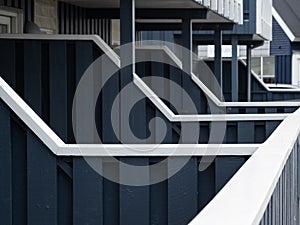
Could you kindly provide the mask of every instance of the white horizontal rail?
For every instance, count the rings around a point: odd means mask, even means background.
[[[191,76],[192,79],[195,83],[209,98],[211,100],[218,106],[221,107],[295,107],[300,106],[300,99],[297,101],[279,101],[257,102],[223,102],[219,100],[219,99],[193,72]],[[154,50],[159,50],[164,51],[164,52],[176,65],[179,69],[182,69],[182,63],[180,59],[166,46],[138,46],[137,49]],[[300,92],[300,89],[280,89],[270,88],[257,77],[252,70],[253,77],[258,80],[259,83],[263,86],[265,90],[272,93],[277,92],[289,92],[293,93],[296,92]],[[242,59],[241,62],[245,65],[246,65],[244,61]]]
[[[138,156],[199,156],[210,155],[210,150],[215,155],[252,155],[259,146],[259,144],[225,144],[219,145],[211,144],[127,144],[123,145],[117,144],[65,144],[38,115],[25,103],[23,99],[19,97],[17,93],[0,77],[0,97],[9,107],[29,128],[52,152],[54,154],[60,156]],[[180,149],[180,151],[176,151],[176,149]]]
[[[258,225],[267,207],[284,167],[299,136],[300,130],[300,109],[284,120],[268,139],[265,143],[261,145],[258,149],[233,177],[208,205],[192,221],[189,225],[194,225],[198,224],[205,225],[217,224],[228,225]]]
[[[1,34],[0,39],[18,39],[41,40],[86,40],[93,41],[99,48],[103,50],[114,63],[120,68],[120,59],[118,55],[97,35],[62,35],[28,34]],[[201,81],[195,74],[192,74],[192,79],[199,87],[217,106],[222,107],[296,107],[300,106],[300,102],[293,101],[255,102],[223,102],[218,99]],[[155,49],[161,48],[177,65],[182,70],[182,64],[180,60],[167,46],[156,46]],[[288,91],[291,92],[295,92],[296,90],[271,89],[270,89],[256,77],[266,89],[271,92],[284,92]]]
[[[201,115],[197,114],[193,115],[175,115],[166,105],[144,82],[137,74],[134,74],[134,82],[139,88],[152,102],[168,119],[169,121],[174,122],[197,122],[203,121],[201,122],[208,121],[216,122],[225,121],[276,121],[285,119],[289,114],[280,114],[276,113],[272,114],[219,114]]]
[[[202,5],[224,17],[237,23],[242,24],[243,22],[241,16],[243,12],[243,6],[242,8],[243,2],[244,1],[236,0],[193,0],[196,2]],[[223,5],[223,1],[225,5],[230,5],[232,6],[230,12],[230,14],[226,13],[228,14],[225,13],[225,8]]]
[[[276,89],[277,88],[271,88],[260,79],[259,80],[259,75],[257,75],[257,73],[255,71],[251,70],[252,76],[255,79],[263,86],[265,90],[271,92],[271,93],[278,92],[292,92],[290,93],[296,92],[300,92],[300,89],[297,87],[296,87],[293,89],[286,89],[288,88],[284,89],[280,88]],[[247,66],[246,62],[243,60],[239,60],[240,62],[246,66]]]
[[[40,138],[43,143],[47,144],[47,147],[54,152],[56,152],[58,148],[64,145],[64,143],[49,127],[24,101],[0,76],[0,96],[3,101],[8,105],[10,109],[14,111],[29,128]]]
[[[61,35],[41,34],[0,34],[0,39],[12,39],[33,40],[62,40],[60,41],[67,40],[73,40],[92,41],[110,58],[116,65],[120,67],[120,59],[118,55],[110,48],[104,40],[97,35]]]
[[[57,153],[57,155],[62,156],[66,156],[70,155],[75,156],[81,156],[84,152],[84,156],[130,156],[139,157],[146,156],[153,157],[158,156],[162,157],[167,156],[216,156],[214,155],[223,156],[249,156],[253,154],[259,146],[259,144],[224,144],[220,145],[202,144],[129,144],[131,145],[114,144],[106,145],[108,144],[98,145],[79,145],[68,145],[61,147]]]

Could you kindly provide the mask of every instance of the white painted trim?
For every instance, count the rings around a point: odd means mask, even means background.
[[[281,17],[277,11],[273,6],[272,8],[272,12],[273,16],[283,30],[288,37],[289,37],[290,41],[294,42],[295,41],[299,41],[300,39],[295,37],[294,35],[288,26],[285,22]]]
[[[117,144],[89,145],[82,145],[74,144],[72,145],[66,145],[60,148],[56,155],[63,156],[83,156],[81,155],[88,156],[131,156],[138,157],[147,156],[151,157],[160,156],[208,156],[212,155],[225,156],[249,156],[253,154],[260,145],[258,144],[224,144],[220,145],[204,144],[141,144],[133,144],[127,145]]]
[[[292,85],[294,85],[298,87],[299,89],[300,85],[300,52],[298,51],[293,51],[292,60]]]
[[[210,90],[205,84],[203,84],[201,80],[193,73],[191,75],[192,80],[197,84],[197,85],[217,106],[224,107],[283,107],[300,106],[300,102],[295,102],[291,101],[289,102],[285,101],[279,102],[270,102],[272,101],[266,102],[224,102],[219,100]],[[146,49],[161,50],[165,52],[176,65],[178,68],[182,69],[182,63],[178,57],[166,46],[139,46],[136,48],[141,49]],[[273,92],[300,92],[300,89],[279,89],[269,88],[265,83],[261,81],[255,73],[256,72],[252,71],[252,76],[255,79],[263,86],[265,90],[272,93]],[[244,65],[246,65],[244,61],[240,60]],[[134,84],[138,85],[139,81]]]
[[[298,138],[300,131],[300,109],[284,120],[268,139],[258,149],[225,186],[214,198],[192,221],[189,225],[194,225],[198,224],[205,225],[219,224],[226,225],[258,225],[264,213],[272,195],[285,165]]]
[[[5,33],[11,33],[12,25],[11,18],[0,14],[0,24],[3,25],[7,26],[7,32]]]
[[[18,95],[0,76],[0,96],[3,101],[8,105],[10,109],[14,111],[18,117],[20,117],[23,122],[40,138],[43,143],[47,144],[47,147],[55,152],[56,152],[58,148],[64,145],[64,143],[45,123]]]
[[[32,131],[52,152],[54,154],[60,156],[197,156],[210,155],[209,151],[213,152],[214,155],[252,155],[260,145],[258,144],[224,144],[220,145],[208,144],[150,144],[138,145],[131,144],[127,145],[115,144],[65,144],[37,114],[28,106],[4,80],[0,76],[0,97],[9,107]],[[173,151],[179,148],[180,148],[180,151]],[[194,152],[190,152],[192,148]],[[149,149],[153,149],[150,152]]]
[[[120,59],[118,55],[114,52],[106,42],[97,35],[62,35],[42,34],[0,34],[0,39],[9,39],[40,40],[80,40],[93,41],[100,49],[104,51],[104,53],[108,55],[108,56],[116,65],[120,67]]]
[[[152,102],[168,119],[169,121],[174,122],[202,122],[206,121],[206,122],[210,121],[214,122],[221,121],[276,121],[285,119],[289,114],[280,114],[276,113],[272,114],[220,114],[202,115],[196,114],[198,115],[175,115],[165,104],[144,82],[137,74],[133,74],[134,82],[139,88]]]
[[[61,35],[29,34],[4,34],[0,35],[0,39],[27,39],[56,40],[89,40],[95,42],[99,48],[101,48],[116,65],[120,68],[120,58],[99,36],[95,35]],[[216,105],[222,107],[291,107],[300,106],[300,102],[292,102],[294,101],[287,102],[286,101],[278,102],[223,102],[218,99],[199,79],[196,75],[192,74],[192,79]],[[174,53],[166,46],[160,48],[164,50],[177,65],[182,70],[182,63]],[[262,82],[258,78],[254,73],[253,77],[259,81],[264,87],[267,91],[274,92],[292,92],[299,91],[296,89],[292,90],[286,89],[288,90],[276,89],[270,89]],[[152,92],[151,96],[155,96],[154,92]],[[140,82],[135,82],[136,85]],[[135,80],[137,76],[134,76]],[[142,88],[139,85],[138,88]],[[154,48],[158,48],[157,46]]]
[[[13,8],[4,6],[0,6],[0,15],[1,15],[5,16],[10,17],[11,21],[11,32],[9,33],[17,33],[22,34],[23,32],[23,11],[20,9]]]

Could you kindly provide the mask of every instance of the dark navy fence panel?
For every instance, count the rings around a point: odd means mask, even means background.
[[[275,82],[281,84],[291,84],[292,74],[292,56],[290,55],[285,55],[279,56],[275,56]]]
[[[60,34],[95,34],[100,36],[106,43],[110,43],[111,27],[110,20],[106,19],[91,19],[86,17],[86,8],[84,8],[60,1],[58,3],[58,26]]]
[[[2,100],[0,102],[0,118],[1,116],[0,125],[0,181],[1,179],[0,186],[0,217],[3,222],[7,224],[12,224],[13,216],[13,195],[12,190],[13,192],[12,186],[13,188],[12,177],[13,172],[12,169],[12,147],[11,132],[10,115],[10,111]]]
[[[5,104],[1,102],[0,109],[0,138],[1,169],[0,176],[0,212],[8,225],[17,224],[57,224],[61,225],[90,223],[91,224],[155,224],[159,225],[172,224],[186,224],[201,210],[224,184],[236,171],[248,157],[241,156],[234,157],[234,166],[224,174],[222,166],[226,167],[231,158],[223,157],[214,162],[204,171],[197,171],[201,157],[192,157],[186,166],[169,180],[158,184],[143,187],[121,186],[106,179],[96,173],[90,168],[82,157],[56,157],[45,146],[8,108]],[[22,94],[25,100],[42,119],[67,143],[74,143],[71,119],[72,101],[76,86],[82,74],[87,68],[102,52],[90,41],[14,41],[0,40],[0,46],[10,45],[14,50],[12,54],[7,56],[9,60],[5,59],[6,52],[0,52],[0,57],[5,63],[1,61],[0,74],[17,92]],[[261,143],[266,139],[279,123],[279,121],[261,122],[232,122],[228,123],[225,143]],[[119,143],[113,133],[109,124],[110,115],[109,108],[119,91],[120,78],[118,73],[109,80],[109,88],[103,91],[99,98],[98,130],[105,143]],[[163,118],[166,122],[168,129],[168,133],[164,143],[178,143],[181,128],[180,124],[172,124],[147,100],[140,104],[132,113],[137,114],[141,109],[146,115],[139,117],[140,126],[133,125],[133,133],[148,134],[146,127],[149,120],[156,116]],[[146,64],[151,67],[137,68],[145,72],[145,75],[166,74],[181,86],[182,79],[180,70],[156,64]],[[93,158],[99,169],[107,173],[115,172],[120,180],[125,176],[118,164],[104,162],[106,158],[98,158]],[[210,128],[210,122],[201,122],[199,142],[204,143],[208,142]],[[121,158],[122,161],[146,165],[158,162],[149,157],[139,158]],[[202,92],[192,93],[188,91],[197,101],[204,98]],[[244,113],[259,113],[261,110],[256,109],[246,109]],[[207,101],[203,101],[205,108],[201,109],[203,113],[208,111]],[[166,95],[171,94],[175,90],[169,90],[165,81]],[[168,163],[161,172],[168,174]],[[155,175],[149,170],[149,182]],[[195,86],[186,79],[189,88]],[[23,65],[15,71],[15,65]],[[150,69],[155,65],[157,69]]]
[[[168,213],[168,224],[171,225],[189,224],[187,223],[197,214],[198,208],[198,199],[197,195],[198,191],[198,165],[197,158],[191,158],[183,168],[175,175],[168,179],[168,206],[169,204]],[[175,158],[167,159],[171,161],[171,165],[177,161],[181,162],[182,158]]]
[[[73,224],[76,225],[84,224],[97,225],[103,225],[103,178],[89,165],[87,163],[84,158],[80,157],[74,157],[73,160]],[[99,170],[102,170],[102,162],[101,158],[97,157],[93,157],[88,160]]]

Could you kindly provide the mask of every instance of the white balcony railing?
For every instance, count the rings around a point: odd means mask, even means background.
[[[243,0],[194,0],[197,2],[208,8],[225,17],[235,22],[236,23],[242,24],[243,22]]]
[[[299,109],[283,121],[266,142],[261,145],[258,149],[208,205],[202,210],[198,216],[193,219],[190,225],[194,225],[198,224],[205,225],[217,224],[228,225],[256,225],[261,224],[265,225],[280,224],[299,225],[299,206],[298,202],[299,196],[299,174],[298,164],[300,158],[299,154],[300,113]]]

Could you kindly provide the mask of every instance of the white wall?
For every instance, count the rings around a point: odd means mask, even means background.
[[[295,52],[293,53],[292,64],[292,85],[299,86],[300,88],[300,52]]]

